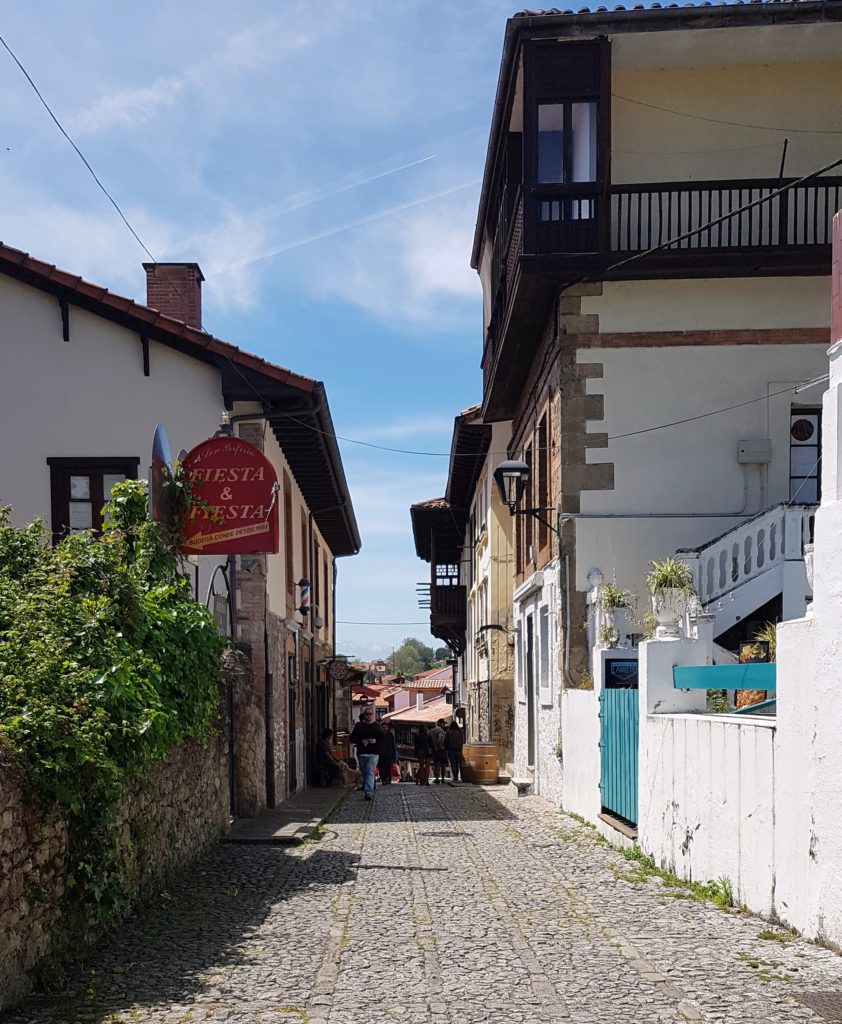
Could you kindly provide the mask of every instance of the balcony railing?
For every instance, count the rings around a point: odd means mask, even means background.
[[[668,243],[670,239],[693,233],[679,241],[667,246],[667,251],[702,249],[761,249],[829,245],[832,218],[838,209],[842,195],[842,178],[827,178],[810,181],[773,196],[788,181],[779,179],[617,185],[611,188],[610,245],[612,252],[639,252]],[[738,215],[736,210],[760,200],[766,200]]]

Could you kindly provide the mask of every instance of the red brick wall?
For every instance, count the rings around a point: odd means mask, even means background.
[[[174,264],[165,264],[143,263],[147,276],[147,306],[175,319],[182,321],[196,328],[202,328],[201,292],[201,283],[204,279],[199,265],[194,263]]]

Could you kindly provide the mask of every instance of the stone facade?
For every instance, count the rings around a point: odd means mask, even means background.
[[[226,744],[218,734],[203,748],[195,744],[182,745],[126,794],[118,816],[121,844],[128,862],[128,885],[138,897],[193,860],[227,830],[229,819],[228,769]],[[14,1004],[30,990],[32,973],[47,952],[59,916],[64,892],[66,864],[66,829],[63,820],[40,821],[28,805],[11,764],[0,762],[0,917],[0,1010]],[[91,940],[94,936],[77,936],[79,941]]]

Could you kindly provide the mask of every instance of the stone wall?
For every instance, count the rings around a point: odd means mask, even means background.
[[[166,879],[168,875],[191,862],[227,830],[229,819],[227,748],[220,734],[204,748],[188,743],[173,751],[167,761],[155,768],[149,777],[131,788],[124,799],[119,816],[121,843],[128,859],[128,883],[138,898]],[[66,869],[66,829],[61,819],[43,823],[28,806],[11,763],[0,760],[0,967],[0,1010],[15,1004],[31,989],[33,972],[47,952],[59,917]],[[95,936],[78,936],[80,942]]]

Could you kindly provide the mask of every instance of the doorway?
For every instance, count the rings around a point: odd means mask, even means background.
[[[526,694],[527,704],[527,717],[528,737],[527,762],[529,767],[534,767],[536,762],[535,756],[536,744],[535,695],[534,646],[534,618],[532,614],[526,616],[526,652],[525,661],[527,690]]]

